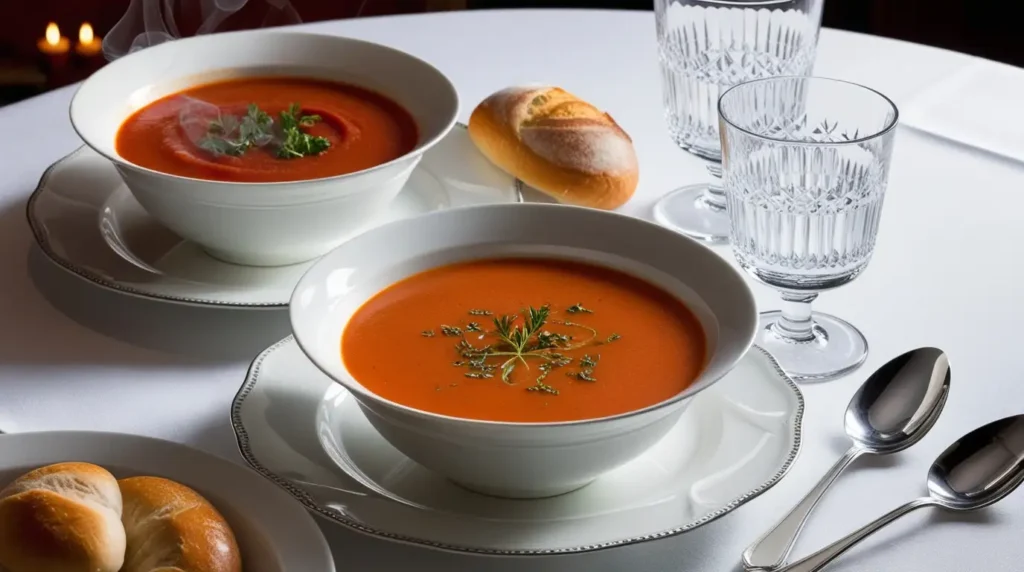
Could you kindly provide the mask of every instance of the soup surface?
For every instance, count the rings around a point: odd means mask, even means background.
[[[411,115],[398,104],[380,94],[348,84],[300,78],[274,77],[238,79],[201,85],[155,101],[132,115],[122,124],[116,138],[116,151],[121,157],[140,166],[170,174],[209,180],[244,182],[275,182],[314,179],[351,173],[386,163],[411,151],[417,145],[418,129]]]
[[[468,262],[436,268],[402,280],[375,295],[354,313],[341,338],[341,352],[345,365],[356,380],[380,397],[420,410],[462,418],[516,422],[553,422],[598,418],[641,409],[677,395],[694,381],[704,366],[706,341],[699,321],[684,304],[670,294],[638,278],[607,268],[562,260],[510,258]]]

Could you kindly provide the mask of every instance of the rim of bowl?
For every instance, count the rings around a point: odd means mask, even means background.
[[[888,96],[873,88],[855,82],[828,77],[814,76],[775,76],[748,81],[732,86],[722,93],[718,101],[717,107],[720,119],[730,126],[750,136],[758,139],[791,145],[801,145],[814,147],[821,146],[842,146],[861,143],[881,137],[893,130],[898,125],[900,113],[897,105]],[[751,131],[738,125],[724,112],[722,103],[727,95],[734,90],[747,85],[793,79],[809,81],[817,81],[827,83],[844,84],[862,89],[873,93],[881,97],[892,109],[893,115],[887,125],[871,134],[859,137],[855,139],[830,142],[801,141],[769,136]]]
[[[724,273],[732,275],[742,287],[741,291],[752,317],[742,348],[732,360],[723,364],[722,374],[698,387],[694,387],[706,369],[683,390],[669,398],[639,409],[608,416],[568,421],[528,422],[499,421],[467,418],[435,413],[412,407],[387,399],[365,388],[353,379],[338,379],[315,356],[303,341],[304,337],[296,326],[294,308],[300,291],[316,270],[337,250],[346,246],[341,245],[324,255],[305,271],[293,290],[289,303],[289,320],[293,337],[303,354],[323,373],[330,379],[346,388],[358,401],[360,397],[365,397],[389,407],[427,419],[464,423],[477,426],[534,428],[589,425],[615,421],[659,410],[689,398],[712,386],[730,372],[753,346],[757,331],[757,307],[753,291],[741,273],[709,247],[696,240],[646,220],[612,211],[604,211],[570,205],[542,203],[503,204],[472,205],[423,214],[416,218],[421,219],[445,216],[445,213],[456,213],[467,217],[467,211],[482,210],[500,210],[509,208],[575,211],[627,220],[629,224],[639,224],[663,233],[675,240],[682,240],[702,249],[720,265]],[[389,228],[407,221],[397,220],[369,230],[365,234]]]
[[[187,37],[166,42],[130,53],[108,64],[82,82],[75,92],[69,105],[68,112],[72,128],[86,146],[116,164],[121,164],[147,173],[181,181],[230,186],[269,187],[335,181],[380,170],[404,160],[421,155],[442,140],[453,128],[458,121],[461,104],[457,89],[449,77],[432,64],[410,53],[383,44],[350,37],[325,34],[257,29]],[[175,46],[180,42],[204,41],[211,37],[233,36],[235,35],[310,37],[324,38],[345,43],[359,44],[394,53],[412,60],[436,73],[443,81],[454,103],[452,112],[445,125],[435,136],[408,152],[387,162],[354,172],[326,177],[288,181],[256,182],[223,181],[176,175],[142,166],[127,160],[116,153],[109,154],[96,147],[82,132],[75,120],[76,106],[80,92],[88,86],[101,80],[105,70],[114,69],[121,61],[144,54],[150,50],[170,49],[165,46]]]
[[[797,2],[797,0],[696,0],[698,3],[703,4],[727,6],[756,7],[768,6],[786,4],[793,4]]]

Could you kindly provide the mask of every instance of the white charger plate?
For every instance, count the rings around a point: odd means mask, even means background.
[[[294,286],[312,262],[282,267],[250,267],[231,264],[210,257],[196,244],[183,240],[150,217],[127,188],[110,162],[87,147],[82,147],[53,164],[42,176],[37,188],[28,201],[27,217],[37,243],[46,256],[60,267],[94,284],[130,295],[192,305],[226,307],[277,308],[286,307]],[[479,204],[523,202],[524,185],[496,167],[477,151],[464,125],[458,124],[443,140],[427,152],[390,208],[374,225],[443,209]]]
[[[104,467],[118,478],[144,475],[168,478],[195,489],[214,505],[230,524],[238,542],[246,572],[289,572],[295,570],[314,572],[335,572],[335,566],[328,544],[313,518],[284,492],[243,466],[179,444],[147,437],[116,433],[76,431],[54,431],[0,434],[0,488],[30,470],[53,463],[69,461],[90,462]]]
[[[803,397],[769,354],[755,346],[729,375],[698,396],[669,435],[641,457],[573,493],[542,500],[506,500],[471,493],[407,459],[374,431],[349,393],[318,370],[290,337],[265,350],[254,361],[232,407],[232,422],[242,455],[254,469],[283,488],[315,514],[360,532],[397,541],[462,552],[521,555],[583,552],[681,534],[724,515],[770,488],[785,475],[799,451]]]

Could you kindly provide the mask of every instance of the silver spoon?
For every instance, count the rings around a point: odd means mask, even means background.
[[[943,409],[949,389],[950,371],[947,355],[937,348],[925,347],[907,352],[889,361],[870,376],[851,399],[845,415],[845,431],[853,442],[852,446],[794,508],[773,527],[744,551],[742,558],[745,568],[771,570],[782,566],[808,516],[828,488],[853,461],[865,454],[886,455],[901,451],[915,444],[928,432]]]
[[[955,511],[970,511],[988,506],[1002,499],[1016,489],[1024,479],[1024,414],[999,420],[974,430],[950,446],[938,457],[929,470],[927,478],[928,496],[910,501],[810,556],[782,568],[777,572],[815,572],[871,534],[908,513],[922,507],[933,506]]]

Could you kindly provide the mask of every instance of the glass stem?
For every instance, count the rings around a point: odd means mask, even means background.
[[[711,179],[703,195],[702,200],[708,208],[717,211],[724,211],[726,208],[726,198],[722,181],[722,166],[720,162],[714,161],[707,161],[706,166],[709,173],[711,175]]]
[[[810,294],[802,293],[782,292],[783,303],[781,310],[781,316],[772,326],[773,332],[786,341],[798,343],[813,341],[815,337],[813,329],[813,324],[811,303],[817,298],[818,294],[814,293]]]

